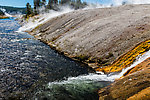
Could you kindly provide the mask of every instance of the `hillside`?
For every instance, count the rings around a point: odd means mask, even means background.
[[[41,25],[40,25],[33,30],[31,32],[32,35],[54,48],[61,53],[65,54],[65,55],[74,59],[76,59],[89,64],[91,67],[96,68],[106,67],[108,66],[118,58],[125,53],[130,50],[138,44],[143,41],[150,39],[150,15],[149,13],[150,9],[150,5],[125,5],[123,6],[107,8],[100,8],[88,10],[79,10],[62,15],[52,19]],[[149,49],[149,46],[146,46],[145,51]],[[126,65],[126,67],[128,66],[130,65]],[[119,69],[121,70],[123,67]],[[137,54],[135,57],[138,56]]]
[[[26,9],[24,8],[13,7],[7,6],[0,6],[0,8],[6,9],[6,12],[10,13],[14,13],[19,12],[25,14],[26,13]]]
[[[107,8],[103,8],[87,10],[79,10],[62,15],[55,18],[51,19],[45,23],[40,25],[31,31],[30,33],[37,38],[46,43],[56,50],[65,55],[73,59],[81,61],[88,64],[93,68],[98,71],[102,71],[106,73],[115,72],[120,72],[124,68],[128,67],[141,55],[150,50],[150,5],[123,5],[123,6]],[[126,72],[122,78],[117,80],[109,86],[99,90],[99,100],[127,100],[125,99],[132,100],[138,100],[142,98],[144,100],[149,100],[150,96],[149,92],[150,82],[149,57],[148,59],[131,69]]]

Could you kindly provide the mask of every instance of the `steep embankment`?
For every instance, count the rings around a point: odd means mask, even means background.
[[[40,25],[30,32],[31,34],[42,41],[46,43],[60,52],[71,58],[87,63],[97,71],[103,71],[107,73],[112,72],[116,72],[120,71],[124,68],[129,67],[135,60],[139,55],[143,55],[146,51],[150,50],[150,5],[125,5],[123,6],[115,7],[98,9],[86,10],[80,10],[61,15],[57,17],[52,19],[45,23]],[[141,97],[145,99],[150,98],[149,90],[150,84],[150,77],[149,58],[142,63],[135,67],[129,70],[125,73],[123,78],[118,80],[111,85],[99,91],[100,100],[112,100],[117,99],[121,100],[126,99],[133,100],[137,99],[137,100]]]
[[[33,30],[32,29],[31,34],[38,38],[42,41],[48,44],[60,52],[74,59],[77,59],[84,62],[89,64],[91,67],[96,68],[99,66],[99,68],[103,67],[107,68],[111,63],[126,52],[130,50],[134,47],[139,43],[146,40],[150,39],[150,5],[127,5],[123,6],[108,8],[97,9],[87,10],[80,10],[68,13],[57,17],[52,19],[45,23],[40,25]],[[149,50],[149,43],[148,41],[148,46],[144,46],[145,51]],[[130,65],[134,60],[137,55],[136,54],[134,58],[130,63],[125,66],[126,67]],[[125,67],[121,67],[119,70],[112,70],[113,72],[117,71],[121,71],[120,70]],[[108,71],[106,72],[112,71],[110,69],[105,71]],[[143,52],[144,51],[137,53],[139,54]],[[96,70],[100,70],[102,69],[98,69]]]
[[[117,60],[115,61],[110,65],[102,68],[98,68],[96,69],[97,71],[110,72],[118,72],[122,70],[124,68],[128,67],[135,61],[138,56],[142,55],[146,52],[149,51],[150,47],[150,40],[146,40],[148,41],[144,41],[138,44],[131,50],[126,53],[118,58],[119,59],[115,59]]]
[[[100,90],[99,92],[99,96],[100,96],[99,100],[116,100],[114,99],[121,100],[149,100],[150,98],[150,58],[147,59],[143,62],[133,68],[126,73],[125,73],[123,78],[119,80],[118,80],[114,83],[108,87],[105,88]]]

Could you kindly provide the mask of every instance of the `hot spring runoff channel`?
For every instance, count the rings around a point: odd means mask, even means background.
[[[0,99],[18,99],[16,98],[42,100],[40,99],[51,100],[94,100],[98,99],[97,90],[100,88],[107,86],[110,82],[101,80],[97,78],[98,74],[92,74],[90,69],[85,65],[76,62],[64,56],[59,54],[50,48],[50,47],[36,39],[27,33],[21,32],[16,32],[20,26],[17,21],[16,22],[13,18],[9,19],[1,19],[0,22]]]

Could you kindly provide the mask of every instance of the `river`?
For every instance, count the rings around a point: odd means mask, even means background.
[[[85,65],[74,61],[64,56],[59,54],[55,51],[45,44],[36,39],[32,36],[27,33],[23,32],[16,32],[20,26],[17,21],[15,21],[13,17],[9,19],[1,19],[0,22],[0,99],[16,99],[20,98],[25,99],[32,99],[39,100],[43,99],[48,100],[94,100],[98,99],[97,90],[100,88],[107,86],[111,82],[101,80],[98,78],[96,78],[97,74],[92,73],[92,70]]]

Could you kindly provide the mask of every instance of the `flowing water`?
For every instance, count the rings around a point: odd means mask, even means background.
[[[59,54],[50,48],[50,47],[36,39],[30,35],[24,32],[16,32],[20,26],[17,21],[12,18],[8,19],[1,19],[0,22],[0,99],[15,99],[20,98],[30,100],[28,99],[37,100],[98,100],[97,90],[108,85],[116,79],[121,77],[127,70],[135,66],[143,61],[149,57],[150,57],[150,51],[146,52],[144,55],[137,57],[137,59],[131,66],[124,70],[120,73],[112,75],[98,74],[95,73],[85,65],[77,62],[75,62],[70,59]]]
[[[70,59],[59,54],[53,50],[48,46],[40,41],[35,39],[30,35],[26,33],[22,32],[16,32],[20,26],[17,21],[16,21],[12,18],[9,19],[1,19],[0,22],[0,99],[16,98],[31,99],[40,99],[57,100],[61,100],[66,98],[79,100],[78,99],[80,98],[81,100],[86,99],[92,100],[98,99],[97,92],[98,89],[105,86],[109,84],[111,82],[106,81],[102,81],[92,76],[98,74],[91,74],[92,70],[87,67],[86,65],[75,62]]]

